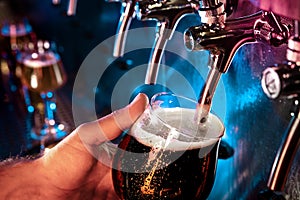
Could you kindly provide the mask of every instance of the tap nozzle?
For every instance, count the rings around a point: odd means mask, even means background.
[[[152,0],[148,1],[139,1],[136,10],[138,19],[143,21],[150,20],[156,20],[158,29],[157,30],[155,42],[149,59],[148,68],[145,81],[145,84],[155,84],[159,67],[166,44],[171,39],[174,32],[180,19],[186,15],[191,14],[198,10],[199,5],[197,1],[180,0],[162,1],[157,1]]]
[[[72,16],[76,14],[77,2],[77,0],[69,0],[69,3],[67,13],[68,16]]]
[[[121,57],[124,55],[124,51],[127,35],[131,22],[131,21],[135,14],[135,7],[137,0],[127,0],[127,1],[122,3],[121,14],[121,16],[118,25],[117,31],[117,35],[115,39],[113,54],[114,57]]]
[[[135,15],[135,7],[138,0],[105,0],[108,2],[121,2],[121,14],[118,25],[116,33],[116,35],[113,52],[113,56],[116,57],[123,57],[124,53],[125,45],[126,43],[127,33],[130,27],[131,22]]]
[[[156,84],[159,68],[162,58],[163,52],[168,41],[171,37],[173,31],[167,28],[167,23],[163,22],[162,21],[159,25],[158,31],[156,34],[156,36],[154,44],[152,48],[149,60],[148,65],[147,71],[145,79],[145,84]]]

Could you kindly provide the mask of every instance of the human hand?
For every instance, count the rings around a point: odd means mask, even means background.
[[[37,168],[40,180],[39,193],[45,195],[45,199],[102,199],[118,199],[113,188],[111,174],[111,168],[106,164],[111,161],[106,151],[99,151],[99,145],[107,141],[114,139],[119,136],[122,131],[130,127],[133,123],[142,113],[148,104],[148,99],[146,95],[140,93],[131,104],[124,108],[114,112],[107,116],[95,121],[81,125],[57,145],[35,162],[39,166],[43,166]]]

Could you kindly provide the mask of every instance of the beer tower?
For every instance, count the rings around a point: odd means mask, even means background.
[[[266,95],[271,99],[276,99],[281,98],[292,99],[294,102],[294,110],[292,113],[292,118],[288,127],[286,130],[285,135],[279,148],[270,173],[267,185],[268,189],[262,192],[261,195],[262,199],[269,199],[282,198],[282,193],[284,189],[291,167],[293,161],[300,144],[300,125],[299,102],[299,96],[300,92],[299,87],[300,76],[299,72],[300,66],[300,28],[299,24],[300,16],[300,1],[286,1],[283,5],[281,1],[272,1],[272,7],[269,1],[262,0],[260,6],[263,10],[270,10],[279,15],[292,19],[294,23],[294,30],[288,40],[288,46],[286,52],[286,61],[280,64],[276,64],[264,70],[262,80],[262,87]]]
[[[130,25],[131,18],[136,13],[138,19],[142,21],[155,20],[157,29],[155,41],[152,48],[145,77],[145,84],[137,87],[132,96],[132,98],[141,92],[146,93],[151,98],[156,92],[167,91],[169,89],[156,83],[163,54],[168,41],[170,40],[179,22],[184,16],[198,12],[202,23],[215,25],[218,27],[224,27],[225,18],[235,10],[237,6],[237,0],[229,0],[225,5],[218,1],[197,1],[175,0],[169,2],[167,1],[131,1],[123,3],[122,12],[120,19],[115,42],[113,55],[116,57],[122,57],[124,52],[124,48],[126,37],[126,33]],[[227,158],[233,155],[233,150],[227,143],[222,140],[220,147],[220,154],[219,158]],[[219,58],[217,54],[212,57],[212,62],[218,62]],[[132,10],[136,3],[136,9],[135,13]],[[216,73],[216,77],[219,77],[220,73]],[[218,85],[208,84],[215,87]]]
[[[167,89],[157,84],[157,78],[164,50],[168,41],[171,39],[174,32],[179,22],[185,15],[194,13],[198,10],[199,5],[197,1],[178,0],[166,1],[126,1],[122,3],[121,15],[117,31],[117,36],[115,40],[114,50],[113,55],[116,57],[122,57],[124,53],[125,42],[126,40],[126,35],[129,28],[132,17],[137,16],[138,20],[145,21],[151,20],[155,20],[157,29],[156,33],[156,37],[151,51],[146,75],[145,76],[145,84],[137,87],[132,96],[133,97],[140,92],[144,92],[150,97],[158,91],[163,91],[167,90]],[[108,2],[114,2],[113,0]]]

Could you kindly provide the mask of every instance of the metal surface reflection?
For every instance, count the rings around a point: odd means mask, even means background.
[[[232,145],[236,152],[234,156],[229,160],[221,161],[219,165],[215,189],[209,199],[258,199],[258,193],[266,187],[266,182],[277,150],[289,121],[291,104],[288,100],[278,100],[274,102],[268,99],[265,95],[260,85],[261,75],[262,68],[267,67],[270,63],[281,60],[285,56],[282,52],[284,48],[278,49],[256,44],[251,44],[243,47],[238,51],[227,74],[223,75],[222,79],[226,88],[226,96],[227,100],[226,109],[227,113],[225,122],[226,130],[226,140]],[[285,191],[290,191],[287,187]],[[295,195],[293,199],[298,199]]]

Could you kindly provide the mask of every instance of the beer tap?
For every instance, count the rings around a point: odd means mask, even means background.
[[[289,33],[289,26],[283,24],[277,16],[270,12],[263,12],[261,11],[248,16],[234,19],[226,19],[226,10],[230,11],[235,8],[231,4],[226,5],[230,7],[226,9],[222,3],[215,4],[200,4],[200,8],[198,12],[201,17],[202,25],[191,27],[185,31],[185,44],[186,48],[192,51],[209,50],[211,59],[209,66],[211,68],[204,86],[201,91],[199,96],[195,120],[201,124],[205,122],[208,114],[211,108],[212,100],[216,88],[221,77],[221,74],[226,73],[230,65],[235,54],[240,47],[247,43],[262,41],[275,46],[286,43]],[[220,146],[228,146],[223,140]],[[210,5],[210,9],[206,8]]]
[[[114,48],[113,52],[113,56],[118,58],[119,57],[123,57],[124,53],[124,51],[127,35],[128,30],[129,30],[132,18],[134,18],[135,14],[135,8],[137,1],[138,0],[122,0],[124,1],[116,0],[107,0],[105,1],[112,2],[122,2],[121,9],[121,14],[118,25],[117,32],[115,40]]]
[[[222,21],[218,24],[207,24],[205,23],[199,26],[192,27],[185,31],[185,45],[190,51],[209,50],[213,54],[217,52],[222,54],[222,58],[217,66],[218,70],[222,73],[225,73],[230,65],[236,51],[242,46],[247,43],[262,41],[277,46],[287,42],[289,30],[288,26],[280,23],[273,13],[265,12],[260,11],[252,15],[235,19],[228,20],[222,26]]]
[[[300,123],[299,100],[300,88],[299,90],[300,82],[300,38],[299,34],[300,32],[299,21],[295,19],[294,24],[294,35],[288,39],[288,47],[286,53],[286,62],[282,64],[278,64],[270,67],[264,70],[261,83],[262,83],[262,87],[266,95],[271,99],[283,98],[292,99],[294,102],[295,111],[293,111],[293,116],[287,129],[286,130],[284,138],[279,148],[270,173],[267,185],[268,190],[261,192],[262,198],[269,199],[278,194],[281,195],[284,189],[296,152],[300,145]]]
[[[137,5],[137,18],[143,21],[148,20],[157,20],[157,29],[155,41],[153,46],[148,64],[148,67],[145,80],[145,84],[153,85],[156,84],[157,77],[163,53],[167,42],[171,39],[174,32],[180,19],[187,14],[191,14],[195,12],[198,8],[199,4],[195,1],[181,0],[175,0],[167,1],[161,0],[157,1],[153,0],[146,1],[139,1]]]
[[[215,75],[218,73],[225,73],[228,69],[237,50],[243,45],[247,43],[262,41],[275,46],[286,43],[289,33],[289,27],[281,22],[280,19],[270,12],[259,12],[252,15],[240,18],[227,20],[225,23],[224,18],[218,14],[216,18],[206,14],[206,23],[204,23],[199,26],[189,28],[185,33],[185,45],[188,49],[193,51],[202,50],[209,50],[212,57],[218,56],[218,61],[214,65],[215,69],[211,69],[206,82],[207,83],[214,77],[221,77]],[[199,100],[199,106],[203,112],[198,114],[198,121],[204,120],[202,118],[206,116],[210,109],[210,104],[216,85],[219,80],[215,79],[215,84],[206,84],[204,89],[200,95]],[[203,91],[209,91],[209,93],[203,93]]]

